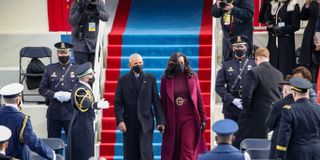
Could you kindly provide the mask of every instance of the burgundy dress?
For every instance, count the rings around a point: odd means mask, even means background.
[[[174,97],[175,101],[179,97],[183,98],[183,104],[177,105],[179,104],[175,103],[175,115],[176,125],[175,123],[176,129],[175,135],[174,154],[174,159],[177,160],[193,160],[194,150],[196,146],[196,128],[195,123],[196,121],[194,117],[194,107],[190,96],[188,87],[185,74],[180,74],[174,77]]]
[[[204,137],[204,133],[200,131],[200,122],[207,122],[206,116],[204,110],[204,105],[197,75],[193,75],[189,78],[185,73],[172,78],[162,77],[161,82],[160,92],[161,96],[161,101],[166,120],[166,128],[163,134],[161,154],[161,160],[197,160],[199,154],[207,151],[206,145]],[[178,98],[181,101],[177,101]]]

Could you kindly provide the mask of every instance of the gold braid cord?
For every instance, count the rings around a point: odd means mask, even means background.
[[[89,90],[87,90],[83,88],[78,88],[75,93],[74,98],[75,103],[77,108],[82,112],[86,112],[90,109],[87,107],[83,107],[83,103],[87,97],[91,102],[94,102],[94,98],[92,92]],[[82,89],[85,93],[85,95],[78,94],[79,90],[80,92]],[[77,98],[81,98],[80,103],[78,102]]]
[[[24,131],[29,117],[26,115],[25,114],[24,120],[22,126],[20,130],[19,139],[21,143],[24,143]]]

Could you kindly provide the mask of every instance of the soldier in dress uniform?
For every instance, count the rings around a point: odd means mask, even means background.
[[[266,125],[268,129],[268,133],[269,132],[273,131],[271,141],[270,151],[269,155],[269,159],[275,159],[277,141],[279,130],[281,115],[283,106],[288,105],[294,103],[294,101],[291,88],[289,81],[292,77],[291,75],[287,75],[284,81],[279,84],[282,85],[282,93],[283,99],[280,100],[272,104],[272,106],[271,110],[268,115],[266,119]]]
[[[246,73],[252,68],[256,66],[254,60],[250,59],[246,57],[247,47],[247,38],[243,36],[237,36],[233,38],[232,37],[231,41],[233,49],[233,59],[228,60],[222,63],[222,68],[218,72],[216,80],[216,84],[215,89],[218,95],[222,98],[223,104],[223,110],[224,118],[232,119],[237,122],[242,108],[241,95],[242,88],[243,86]]]
[[[320,160],[320,134],[320,106],[315,104],[311,102],[308,95],[309,89],[313,86],[308,80],[301,78],[293,78],[289,80],[292,87],[293,92],[293,96],[295,103],[288,105],[283,106],[278,137],[276,149],[277,149],[277,153],[276,157],[280,160],[284,159],[293,160]]]
[[[28,116],[19,111],[22,109],[22,103],[21,99],[19,95],[23,90],[23,85],[17,83],[13,83],[7,85],[0,89],[0,95],[2,95],[5,103],[3,108],[0,109],[0,125],[3,125],[7,127],[11,130],[12,134],[11,138],[9,140],[9,144],[7,150],[6,155],[14,157],[19,159],[26,160],[31,160],[31,154],[30,150],[37,153],[44,158],[51,160],[55,160],[56,158],[55,152],[52,149],[39,139],[38,139],[36,135],[33,131],[31,122]]]
[[[12,134],[12,133],[9,128],[5,127],[7,126],[0,125],[0,160],[14,160],[14,158],[9,156],[6,156],[6,150],[8,146],[9,142],[8,142]]]
[[[59,62],[52,64],[48,65],[40,83],[39,90],[39,94],[45,97],[46,103],[48,106],[46,117],[47,117],[47,125],[48,137],[52,137],[61,138],[61,129],[63,128],[66,134],[67,134],[69,127],[70,122],[72,118],[74,111],[70,99],[72,90],[74,86],[78,81],[75,75],[76,66],[70,63],[70,57],[72,45],[68,43],[64,42],[59,42],[54,45],[57,49],[57,54]]]
[[[94,72],[92,68],[92,63],[88,62],[81,65],[76,69],[75,74],[79,79],[79,83],[76,84],[73,90],[71,97],[71,104],[75,109],[75,113],[73,118],[72,118],[69,133],[70,139],[69,137],[70,151],[70,160],[87,160],[94,155],[94,130],[93,126],[94,124],[95,114],[94,109],[104,109],[109,108],[109,103],[103,99],[95,102],[95,98],[93,94],[91,86],[94,81]]]
[[[238,126],[237,123],[232,120],[228,119],[223,119],[225,120],[220,120],[214,123],[212,127],[212,129],[217,135],[215,138],[218,144],[218,146],[213,149],[213,150],[209,152],[199,156],[199,160],[216,160],[214,159],[221,160],[231,159],[234,160],[250,160],[250,156],[246,153],[248,152],[243,153],[238,149],[232,146],[232,141],[234,137],[233,134],[234,133],[238,130]]]

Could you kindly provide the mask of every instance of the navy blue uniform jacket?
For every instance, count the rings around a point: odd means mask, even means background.
[[[36,134],[33,131],[32,127],[31,122],[28,116],[25,115],[13,107],[9,106],[6,106],[0,109],[0,125],[3,125],[7,127],[11,130],[12,134],[12,135],[9,141],[9,145],[7,149],[6,154],[13,157],[24,160],[30,160],[31,156],[30,151],[31,150],[37,153],[44,158],[52,160],[53,158],[53,150],[43,142],[37,138]]]
[[[74,110],[72,106],[71,105],[71,101],[61,103],[61,102],[54,98],[54,93],[59,91],[63,91],[72,92],[72,90],[74,86],[78,81],[78,80],[75,75],[74,72],[77,67],[76,65],[71,65],[69,64],[65,66],[60,64],[61,63],[55,63],[47,66],[46,70],[44,74],[41,82],[39,87],[39,91],[40,95],[44,96],[47,102],[48,108],[46,117],[50,119],[59,120],[66,120],[70,121],[72,118]],[[64,74],[64,80],[60,82],[61,78],[63,78]],[[64,73],[68,71],[69,72],[65,75],[66,74]],[[68,67],[70,67],[69,70],[68,69]]]

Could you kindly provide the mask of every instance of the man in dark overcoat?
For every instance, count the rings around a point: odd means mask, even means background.
[[[134,53],[129,58],[129,67],[131,68],[130,72],[120,77],[118,81],[115,97],[114,109],[116,118],[116,123],[122,133],[123,131],[124,145],[124,160],[153,160],[153,146],[152,146],[154,126],[154,115],[156,118],[157,124],[157,128],[160,132],[164,132],[165,126],[165,120],[158,93],[155,77],[149,74],[143,72],[142,65],[143,67],[143,61],[141,55]]]
[[[248,54],[251,55],[252,51],[252,44],[253,28],[254,0],[227,0],[228,3],[222,3],[222,0],[217,0],[217,1],[213,6],[211,12],[212,16],[216,18],[221,18],[221,24],[223,32],[223,59],[229,59],[231,56],[230,52],[232,51],[231,49],[230,38],[240,35],[244,35],[249,38],[248,39]]]
[[[269,58],[270,54],[267,48],[259,48],[255,53],[255,61],[258,66],[253,68],[247,73],[245,82],[243,90],[242,99],[243,109],[240,115],[239,122],[239,129],[235,136],[235,147],[239,148],[241,141],[247,138],[267,138],[267,128],[265,124],[266,118],[271,109],[271,104],[281,98],[279,83],[283,81],[283,76],[281,72],[274,68],[269,62]]]

